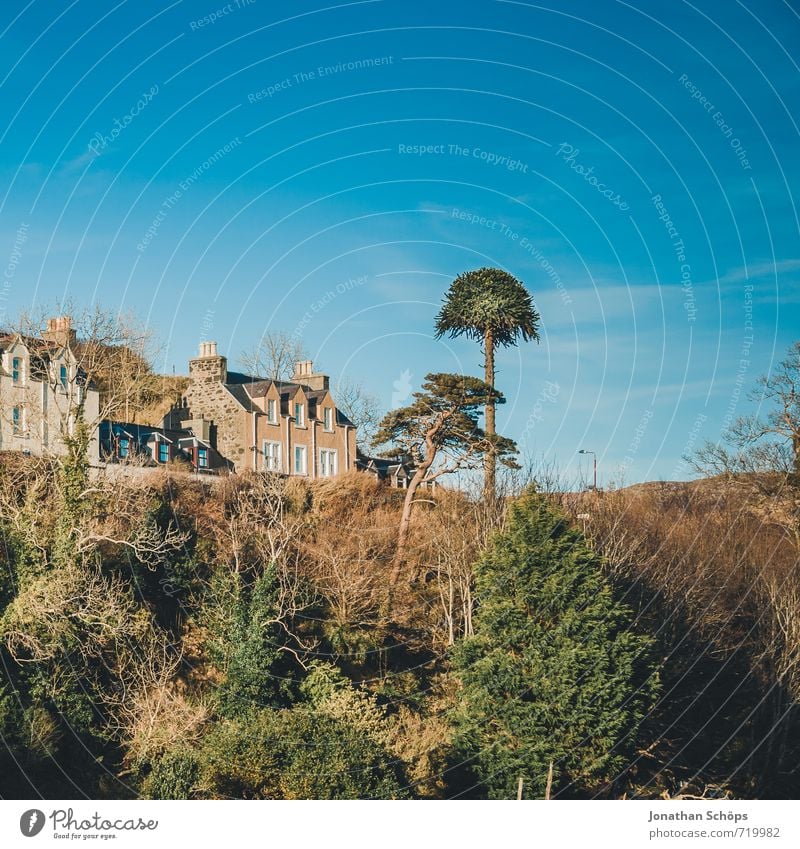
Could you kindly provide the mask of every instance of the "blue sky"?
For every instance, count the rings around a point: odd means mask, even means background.
[[[800,248],[797,206],[800,16],[787,2],[561,2],[550,6],[518,2],[426,3],[382,1],[353,3],[181,2],[48,2],[8,2],[1,38],[0,233],[0,315],[9,321],[20,309],[65,298],[135,311],[148,320],[166,347],[160,366],[183,373],[201,338],[215,338],[232,363],[268,329],[298,334],[320,369],[363,383],[387,408],[404,393],[404,371],[415,389],[429,370],[480,374],[481,354],[472,342],[433,339],[432,326],[443,294],[457,273],[484,265],[504,267],[528,285],[542,318],[540,342],[498,352],[498,385],[508,396],[497,423],[530,456],[552,460],[573,477],[587,470],[578,448],[597,450],[602,484],[690,477],[680,458],[691,445],[718,439],[727,419],[753,409],[745,394],[798,336]]]

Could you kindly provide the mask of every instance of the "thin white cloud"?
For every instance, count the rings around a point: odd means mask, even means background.
[[[775,262],[761,262],[738,267],[728,272],[718,279],[718,284],[723,285],[770,277],[800,270],[800,259],[783,259]]]

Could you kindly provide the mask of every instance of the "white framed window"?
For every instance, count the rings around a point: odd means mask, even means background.
[[[281,443],[279,442],[264,440],[263,445],[264,469],[271,471],[282,471],[281,456]]]
[[[267,419],[270,424],[278,424],[277,409],[277,399],[267,399]]]
[[[307,473],[307,454],[306,447],[297,445],[294,449],[294,474],[303,474],[303,475]]]
[[[14,406],[12,412],[12,417],[13,433],[18,436],[24,434],[25,426],[25,421],[24,408],[20,406]]]
[[[208,459],[208,449],[204,447],[198,447],[197,452],[197,468],[208,468],[209,464]]]
[[[337,451],[332,449],[320,449],[319,462],[320,476],[325,477],[335,476],[337,473]]]
[[[294,411],[295,425],[299,427],[304,427],[304,405],[297,401],[294,405]]]
[[[333,409],[330,407],[323,407],[323,426],[326,431],[333,431]]]
[[[62,364],[59,370],[59,376],[60,384],[63,390],[66,391],[68,387],[69,379],[67,366]]]

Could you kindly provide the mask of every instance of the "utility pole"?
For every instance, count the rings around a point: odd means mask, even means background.
[[[520,775],[518,781],[517,800],[522,800],[523,796],[523,776]]]
[[[597,459],[596,452],[589,450],[584,449],[580,449],[578,453],[581,454],[589,454],[593,455],[593,488],[596,492],[597,488]]]

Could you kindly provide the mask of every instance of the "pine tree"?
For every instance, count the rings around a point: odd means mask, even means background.
[[[429,483],[444,475],[473,468],[491,451],[497,461],[510,468],[519,468],[514,458],[518,450],[512,439],[494,434],[491,438],[478,425],[479,408],[490,400],[494,403],[504,403],[504,397],[478,378],[456,374],[432,373],[427,375],[421,391],[413,393],[414,400],[411,405],[390,411],[384,418],[374,439],[374,446],[389,445],[386,456],[405,456],[412,460],[415,470],[407,489],[400,525],[394,567],[389,581],[396,584],[402,566],[409,532],[412,510],[418,488],[425,482]]]
[[[600,561],[577,531],[541,496],[530,491],[511,508],[508,526],[476,568],[477,611],[474,618],[475,634],[455,647],[454,672],[461,685],[454,717],[459,748],[491,798],[515,798],[519,777],[523,778],[526,798],[543,798],[550,761],[554,767],[553,795],[580,796],[604,791],[628,762],[638,727],[654,695],[656,681],[650,657],[651,639],[633,632],[630,611],[614,599],[610,587],[602,575]]]

